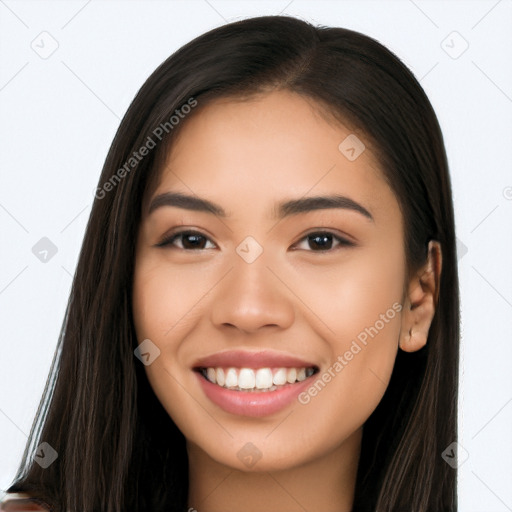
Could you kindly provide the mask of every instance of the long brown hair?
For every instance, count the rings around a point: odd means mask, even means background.
[[[442,459],[441,452],[457,438],[458,347],[459,343],[459,297],[451,187],[442,133],[431,104],[414,76],[392,52],[370,37],[344,28],[317,27],[289,16],[264,16],[231,23],[207,32],[179,49],[157,68],[141,88],[123,118],[106,159],[88,223],[55,356],[20,468],[8,492],[27,492],[50,503],[56,511],[186,511],[188,487],[185,440],[152,391],[142,365],[133,354],[137,344],[133,323],[131,303],[135,245],[144,194],[157,177],[162,161],[188,115],[198,115],[202,106],[217,98],[239,97],[276,89],[285,89],[315,100],[327,114],[361,131],[372,141],[386,178],[399,201],[405,224],[405,242],[408,267],[411,272],[426,262],[428,240],[437,239],[442,246],[443,266],[438,303],[426,346],[415,353],[398,352],[392,377],[384,397],[365,424],[355,492],[354,511],[456,512],[456,471]],[[58,452],[58,459],[45,470],[31,458],[34,448],[44,440]],[[139,159],[129,160],[144,146],[151,146],[150,139],[156,147]]]

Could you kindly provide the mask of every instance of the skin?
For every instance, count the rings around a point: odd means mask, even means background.
[[[385,181],[365,135],[322,117],[314,101],[290,92],[274,91],[241,102],[233,99],[216,100],[184,123],[152,197],[165,192],[177,191],[206,198],[222,206],[230,216],[225,217],[168,206],[155,209],[149,216],[144,208],[137,244],[133,300],[134,321],[139,343],[148,337],[162,352],[145,370],[154,392],[186,438],[189,461],[189,506],[201,511],[216,512],[222,510],[351,511],[363,425],[381,399],[389,382],[397,350],[416,351],[425,345],[434,310],[441,268],[440,247],[432,241],[427,264],[409,277],[404,250],[403,221],[397,199]],[[197,358],[228,349],[275,349],[316,363],[322,376],[365,328],[373,325],[395,304],[401,308],[322,390],[305,405],[297,401],[275,414],[260,418],[244,417],[227,413],[208,400],[191,369]],[[278,221],[273,216],[274,205],[283,200],[335,193],[349,197],[369,210],[374,220],[348,209],[331,208],[298,214]],[[155,246],[174,228],[181,227],[202,233],[206,238],[196,249],[184,235],[165,247]],[[352,162],[337,147],[352,132],[366,144],[366,150]],[[259,243],[264,252],[250,264],[236,253],[236,248],[249,234]],[[236,453],[250,441],[263,456],[251,467],[246,466]],[[323,247],[305,235],[327,231],[353,242],[353,246],[340,245],[334,237]]]

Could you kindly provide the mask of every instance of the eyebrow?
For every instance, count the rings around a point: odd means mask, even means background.
[[[328,196],[315,196],[289,200],[278,204],[274,211],[274,218],[282,219],[286,217],[317,210],[328,209],[344,209],[354,211],[359,213],[374,222],[373,217],[369,211],[360,204],[346,196],[338,195],[330,195]],[[176,207],[194,211],[211,213],[217,216],[224,218],[228,217],[224,209],[220,206],[206,199],[177,192],[167,192],[153,197],[148,210],[148,215],[160,208],[165,206]]]

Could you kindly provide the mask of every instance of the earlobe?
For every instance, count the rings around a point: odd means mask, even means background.
[[[406,352],[415,352],[426,345],[430,326],[434,316],[439,295],[439,287],[442,262],[441,246],[438,241],[430,240],[428,247],[428,255],[426,264],[410,279],[402,317],[402,324],[399,339],[399,347]]]

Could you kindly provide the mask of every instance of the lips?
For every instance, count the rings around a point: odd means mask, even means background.
[[[310,382],[311,377],[318,372],[318,367],[312,362],[287,354],[271,351],[250,352],[246,351],[227,351],[217,353],[197,360],[193,367],[202,388],[207,398],[225,411],[232,414],[257,417],[269,415],[287,407]]]
[[[194,368],[223,367],[248,368],[281,367],[289,368],[294,367],[317,367],[314,363],[291,355],[272,351],[263,351],[253,352],[238,350],[232,351],[218,352],[212,355],[197,360],[194,364]]]

